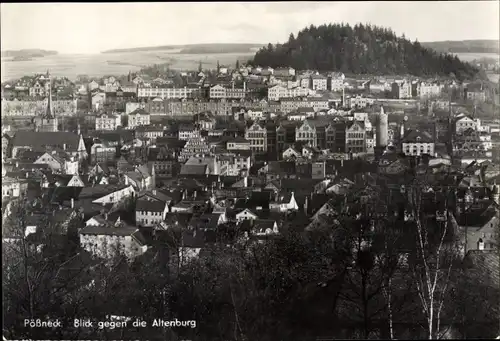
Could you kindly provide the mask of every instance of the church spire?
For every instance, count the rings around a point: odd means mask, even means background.
[[[47,100],[47,106],[45,116],[44,118],[47,119],[51,119],[55,117],[53,117],[52,104],[52,86],[50,78],[48,79],[49,85]],[[49,77],[49,72],[47,69],[47,74]]]

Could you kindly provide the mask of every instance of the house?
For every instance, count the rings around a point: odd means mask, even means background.
[[[130,185],[134,187],[138,191],[146,190],[147,189],[151,189],[155,187],[155,174],[154,167],[151,172],[147,165],[135,166],[134,171],[125,172],[124,177],[125,185]]]
[[[273,75],[278,77],[282,77],[295,76],[296,72],[296,70],[290,67],[287,67],[283,68],[277,68],[272,71]]]
[[[465,131],[469,129],[477,130],[477,123],[474,119],[470,117],[465,115],[461,115],[460,117],[459,115],[455,121],[455,133],[457,134],[461,134]]]
[[[86,222],[86,226],[79,231],[80,244],[83,249],[101,258],[112,258],[117,254],[124,253],[130,260],[146,252],[148,248],[146,241],[144,237],[137,227],[128,225],[124,223],[119,219],[114,223],[108,221],[106,216],[99,215],[92,218]]]
[[[128,126],[131,130],[139,126],[145,126],[150,125],[150,114],[143,109],[136,109],[128,115]]]
[[[458,217],[457,222],[461,229],[465,233],[462,241],[465,245],[467,251],[473,250],[486,251],[496,250],[496,233],[498,233],[498,228],[500,221],[498,208],[494,207],[488,207],[484,209],[472,209],[462,214]]]
[[[64,174],[71,174],[71,175],[79,173],[79,164],[75,157],[70,156],[63,151],[55,151],[45,153],[37,159],[34,163],[37,164],[47,164],[53,172],[56,172]]]
[[[194,124],[182,124],[179,126],[178,135],[179,133],[178,139],[180,140],[184,140],[186,141],[192,138],[197,134],[199,134],[198,130],[195,128]]]
[[[228,151],[237,150],[251,150],[251,146],[250,141],[247,140],[241,137],[233,137],[226,140],[226,148]]]
[[[92,163],[104,163],[114,161],[116,157],[116,147],[111,145],[106,141],[102,141],[98,139],[94,139],[93,143],[90,149],[91,155],[90,159]]]
[[[290,147],[286,149],[282,154],[283,159],[285,160],[293,158],[297,159],[301,157],[303,155],[293,147]]]
[[[161,222],[165,219],[166,215],[169,211],[169,205],[172,201],[171,197],[161,191],[154,189],[148,192],[137,198],[135,213],[136,213],[136,222],[139,226],[148,227],[154,226]]]
[[[295,137],[295,141],[298,142],[302,142],[307,145],[314,147],[318,146],[317,145],[317,134],[316,127],[311,121],[307,120],[305,120],[302,125],[297,128],[296,130]]]
[[[108,114],[102,114],[97,116],[96,115],[95,124],[95,130],[99,131],[104,130],[108,130],[115,131],[119,127],[122,125],[121,120],[121,116],[116,114],[106,115]]]
[[[337,73],[332,73],[329,75],[330,85],[329,89],[332,91],[341,91],[344,89],[344,85],[345,75],[342,73],[335,72]]]
[[[319,155],[322,152],[316,147],[304,146],[302,149],[302,157],[309,159],[311,159]]]
[[[8,176],[2,176],[2,198],[17,198],[25,195],[28,188],[28,183],[26,179],[17,178],[13,178]]]
[[[357,121],[353,120],[346,124],[345,137],[345,153],[366,153],[366,131],[365,127],[364,122]]]
[[[405,134],[401,141],[402,143],[402,151],[405,155],[414,156],[419,156],[425,154],[434,155],[435,145],[433,140],[429,134],[425,132],[421,132],[417,130],[408,130]]]
[[[249,209],[245,209],[240,212],[236,214],[236,221],[241,223],[242,222],[245,220],[253,220],[258,219],[258,215],[254,213]]]
[[[298,205],[294,195],[294,192],[290,192],[288,193],[280,193],[276,201],[270,203],[270,208],[271,210],[275,210],[281,212],[297,211],[298,209]]]
[[[216,85],[212,87],[211,87],[209,91],[209,98],[212,99],[222,99],[227,97],[226,92],[226,88],[221,85]]]
[[[319,75],[311,75],[311,80],[310,84],[311,84],[313,90],[327,90],[328,88],[328,81],[327,77],[317,74]]]
[[[266,127],[261,125],[257,121],[250,126],[250,127],[246,129],[245,134],[245,139],[250,141],[250,149],[255,152],[266,152],[268,143],[267,142],[267,131]]]
[[[12,156],[15,158],[21,150],[41,151],[45,152],[49,149],[61,149],[70,155],[75,157],[79,160],[86,159],[88,156],[83,138],[81,135],[76,134],[69,132],[43,132],[17,131],[12,142]]]

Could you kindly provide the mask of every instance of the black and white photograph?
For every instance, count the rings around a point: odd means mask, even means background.
[[[300,341],[365,340],[500,339],[500,0],[482,1],[362,1],[160,2],[18,2],[0,3],[2,171],[2,340]]]

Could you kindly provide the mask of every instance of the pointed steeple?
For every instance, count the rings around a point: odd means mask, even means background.
[[[49,87],[47,99],[47,106],[46,111],[44,117],[44,119],[53,119],[52,102],[52,94],[51,89],[52,87],[49,79]]]

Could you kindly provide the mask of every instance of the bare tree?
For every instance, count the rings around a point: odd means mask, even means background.
[[[415,178],[407,192],[409,209],[416,228],[416,248],[412,265],[412,273],[420,300],[421,308],[426,320],[425,330],[429,339],[439,338],[443,337],[441,328],[442,318],[441,314],[449,291],[450,277],[457,252],[457,244],[448,239],[450,232],[451,214],[446,210],[440,222],[435,216],[431,216],[423,210],[424,194],[434,191],[427,183]],[[448,208],[447,201],[449,197],[448,193],[444,193],[445,202],[444,207]]]

